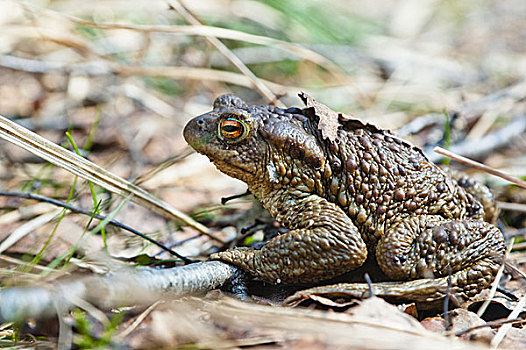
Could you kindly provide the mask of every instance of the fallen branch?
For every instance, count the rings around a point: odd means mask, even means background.
[[[237,269],[230,265],[216,261],[197,263],[169,269],[139,268],[108,274],[104,276],[93,276],[36,287],[17,287],[0,290],[0,321],[5,322],[23,320],[29,318],[44,318],[51,317],[57,314],[57,310],[69,310],[87,303],[103,309],[108,309],[128,305],[145,304],[156,300],[163,295],[177,296],[203,293],[222,286],[233,276]]]

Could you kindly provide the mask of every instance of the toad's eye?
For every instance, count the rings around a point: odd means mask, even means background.
[[[219,135],[221,139],[232,142],[236,142],[240,141],[246,137],[248,133],[248,129],[244,122],[238,120],[233,118],[227,118],[220,122],[219,127]]]

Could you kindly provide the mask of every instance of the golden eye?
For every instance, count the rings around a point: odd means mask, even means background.
[[[224,139],[228,141],[239,141],[245,138],[248,132],[248,129],[244,123],[236,119],[228,118],[220,122],[219,127],[219,132],[220,138]]]

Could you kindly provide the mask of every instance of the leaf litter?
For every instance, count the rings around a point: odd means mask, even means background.
[[[81,7],[78,1],[70,0],[48,7],[53,16],[38,8],[4,1],[1,5],[10,18],[1,20],[3,46],[0,61],[0,113],[59,144],[66,145],[64,134],[69,129],[75,142],[81,146],[93,133],[93,147],[84,153],[89,160],[129,180],[152,171],[164,160],[185,151],[180,129],[191,116],[207,111],[214,97],[229,90],[252,102],[271,102],[256,95],[247,76],[207,64],[213,50],[204,45],[203,35],[227,34],[241,46],[227,44],[232,54],[241,54],[243,49],[264,62],[247,65],[279,98],[286,106],[298,105],[296,85],[309,92],[301,100],[320,117],[320,130],[324,138],[334,141],[340,120],[349,118],[335,109],[390,129],[419,124],[407,137],[420,147],[435,146],[443,135],[443,108],[450,110],[452,146],[465,138],[488,136],[525,114],[520,43],[525,23],[520,0],[510,0],[466,8],[455,4],[419,5],[424,10],[415,14],[403,6],[382,4],[374,11],[339,3],[336,8],[348,17],[363,16],[387,31],[383,36],[357,28],[364,42],[357,46],[341,41],[321,44],[309,36],[308,16],[287,29],[281,19],[291,17],[280,8],[251,1],[238,1],[235,6],[260,6],[259,11],[234,11],[223,3],[205,0],[186,5],[208,24],[252,23],[262,37],[244,37],[245,31],[223,33],[220,27],[201,28],[202,36],[170,35],[133,27],[136,20],[156,24],[183,20],[163,4],[105,4],[105,9]],[[128,309],[120,326],[121,330],[138,321],[128,336],[114,340],[132,347],[169,347],[189,345],[214,348],[249,347],[320,347],[487,348],[525,293],[525,278],[506,270],[499,287],[516,298],[497,291],[482,318],[475,315],[487,294],[448,312],[449,328],[440,312],[430,315],[414,311],[414,304],[396,307],[376,298],[354,301],[318,297],[295,309],[241,303],[213,291],[204,299],[193,298],[159,303],[143,315],[144,306]],[[172,257],[128,233],[109,228],[106,248],[99,234],[80,237],[87,227],[88,218],[68,212],[43,253],[40,264],[25,272],[57,223],[53,219],[30,232],[0,255],[3,286],[111,271],[144,253],[161,262]],[[157,172],[144,187],[187,214],[201,213],[200,220],[227,242],[238,229],[237,223],[221,219],[239,217],[252,203],[241,198],[219,207],[220,198],[244,192],[243,185],[218,173],[204,158],[193,155],[179,160],[170,168]],[[55,198],[66,199],[73,182],[73,176],[1,141],[0,152],[0,187],[43,194]],[[220,247],[218,243],[202,236],[194,229],[166,219],[141,206],[127,204],[118,215],[120,219],[171,245],[184,255],[203,258]],[[499,147],[477,153],[477,161],[524,178],[526,142],[521,134],[512,141],[497,133]],[[37,208],[35,201],[0,198],[0,233],[2,241],[23,225],[50,212],[54,207]],[[509,204],[526,204],[526,190],[466,169],[493,187],[499,201]],[[54,343],[58,340],[58,322],[35,321],[22,332],[19,344],[32,344],[34,336],[43,335]],[[298,58],[271,61],[279,41],[260,42],[270,33],[286,41],[305,40]],[[524,346],[524,309],[519,312],[498,348],[520,348]],[[499,225],[508,237],[526,227],[526,215],[513,209],[503,209]],[[74,192],[73,203],[84,208],[94,208],[87,184],[79,180]],[[96,186],[96,195],[106,214],[118,205],[115,194]],[[71,262],[42,277],[50,263],[79,243]],[[519,243],[508,260],[524,272],[524,248]],[[264,224],[248,236],[234,239],[248,244],[253,237],[269,237]],[[258,298],[260,303],[279,305],[279,292]],[[129,28],[97,28],[97,23],[115,23],[118,16]],[[87,314],[86,319],[93,322],[94,339],[105,332],[99,321]],[[93,27],[71,20],[67,15],[93,19]],[[414,18],[411,28],[404,28],[404,18]],[[28,21],[27,14],[37,14],[38,22]],[[319,70],[303,56],[322,64]],[[435,34],[446,31],[452,40]],[[253,41],[243,47],[243,37]],[[263,10],[266,16],[250,16]],[[519,242],[525,239],[524,233],[517,235]]]

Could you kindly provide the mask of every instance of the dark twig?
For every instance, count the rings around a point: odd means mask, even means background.
[[[228,202],[235,199],[240,198],[247,196],[251,194],[250,190],[247,189],[244,193],[221,198],[221,204],[224,205]]]
[[[364,276],[364,278],[368,286],[369,298],[372,298],[374,295],[373,289],[373,285],[370,277],[368,273],[365,273]]]
[[[497,287],[497,291],[511,299],[513,301],[517,301],[520,299],[517,296],[510,292],[500,287]]]
[[[35,200],[52,204],[72,211],[81,214],[93,217],[99,220],[107,220],[106,216],[100,215],[87,210],[82,209],[62,201],[51,198],[45,196],[22,192],[0,191],[0,196],[4,196],[22,198]],[[125,225],[114,219],[111,219],[107,222],[114,226],[123,229],[132,233],[150,242],[184,261],[185,264],[195,263],[195,261],[183,256],[159,242],[140,232],[130,227]]]
[[[181,245],[185,243],[198,238],[202,236],[202,235],[198,233],[190,237],[180,240],[177,241],[169,245],[172,247],[180,246]]]
[[[446,293],[444,300],[444,310],[443,308],[444,314],[444,326],[447,331],[451,326],[451,325],[449,317],[449,305],[451,290],[452,282],[451,275],[451,271],[449,271],[447,282],[447,286]]]
[[[505,324],[512,323],[521,323],[526,321],[520,318],[509,319],[504,320],[489,322],[486,323],[482,325],[473,326],[463,330],[455,332],[454,335],[456,336],[460,336],[470,332],[474,330],[483,328],[488,327],[493,327]]]

